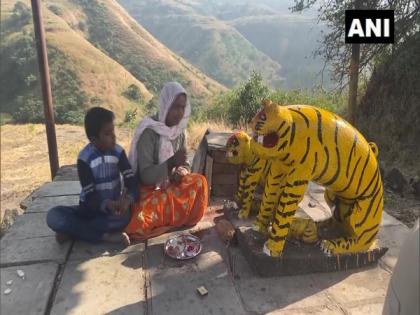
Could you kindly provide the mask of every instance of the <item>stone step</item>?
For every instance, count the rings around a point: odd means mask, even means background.
[[[29,265],[9,267],[0,269],[1,293],[1,301],[0,314],[24,315],[29,314],[40,315],[47,314],[47,310],[49,299],[53,289],[56,275],[59,267],[57,263],[50,262],[48,263],[41,263]],[[24,280],[17,275],[17,270],[22,270],[24,273]],[[6,289],[11,289],[11,293],[7,294],[4,293]],[[12,284],[8,285],[7,281],[12,281]]]

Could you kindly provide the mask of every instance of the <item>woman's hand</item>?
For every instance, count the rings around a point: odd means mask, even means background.
[[[185,164],[187,160],[187,152],[185,148],[182,148],[176,152],[172,158],[173,160],[173,167],[177,167]]]
[[[190,173],[190,171],[186,168],[181,166],[181,167],[176,168],[174,172],[173,173],[173,181],[177,183],[181,181],[184,176]]]

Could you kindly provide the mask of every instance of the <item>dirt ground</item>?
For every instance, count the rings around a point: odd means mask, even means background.
[[[45,126],[41,124],[31,124],[13,125],[7,124],[0,127],[1,133],[1,203],[0,220],[1,224],[0,233],[12,223],[13,216],[22,213],[20,202],[43,183],[51,181]],[[78,152],[86,145],[87,141],[83,126],[63,125],[56,125],[56,132],[60,166],[75,164]],[[205,132],[209,128],[216,131],[230,130],[226,125],[211,123],[193,123],[189,128],[188,148],[193,150],[199,143]],[[133,130],[122,127],[116,127],[117,141],[128,152]]]
[[[44,183],[51,181],[48,156],[48,150],[45,131],[45,126],[40,124],[25,124],[23,125],[5,125],[1,126],[1,207],[0,218],[2,222],[5,212],[20,213],[21,211],[19,205],[21,201],[33,191]],[[87,142],[83,127],[78,126],[64,125],[56,125],[56,131],[60,165],[75,164],[78,152]],[[131,130],[117,128],[117,135],[120,144],[127,148],[130,137]]]
[[[420,200],[414,198],[413,194],[407,194],[403,197],[387,189],[385,189],[385,196],[384,211],[396,218],[411,228],[420,216]]]

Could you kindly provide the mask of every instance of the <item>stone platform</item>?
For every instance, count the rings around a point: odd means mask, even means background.
[[[345,254],[328,256],[321,251],[319,244],[312,245],[288,242],[286,243],[283,254],[281,258],[270,257],[262,252],[263,245],[267,238],[247,227],[241,226],[236,229],[236,236],[242,252],[251,267],[258,275],[266,277],[278,276],[297,275],[320,272],[326,272],[345,271],[358,268],[371,266],[377,264],[379,260],[386,252],[388,248],[378,248],[365,253]]]
[[[189,231],[200,237],[204,251],[194,259],[187,261],[174,261],[163,254],[163,245],[170,233],[124,248],[116,245],[104,244],[93,245],[80,242],[72,242],[60,245],[55,242],[54,235],[44,223],[47,209],[58,204],[75,204],[80,187],[76,181],[67,180],[59,179],[42,187],[32,196],[26,199],[26,210],[0,241],[1,314],[137,314],[172,314],[176,315],[221,314],[381,314],[389,279],[400,249],[409,228],[384,212],[379,237],[382,246],[389,247],[389,251],[380,260],[378,266],[338,272],[263,278],[256,274],[249,265],[239,247],[223,243],[214,229],[215,222],[223,216],[223,200],[213,198],[204,219],[195,227]],[[305,212],[326,218],[329,214],[320,197],[322,193],[316,187],[307,193],[301,207]],[[200,296],[197,292],[198,286],[205,286],[208,291],[207,296]],[[24,279],[18,276],[17,269],[25,273]],[[316,205],[308,208],[309,201]],[[12,292],[4,294],[8,287]]]

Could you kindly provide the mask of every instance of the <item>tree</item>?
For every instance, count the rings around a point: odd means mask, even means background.
[[[247,82],[246,82],[237,89],[235,89],[235,93],[230,99],[231,103],[228,109],[228,118],[231,123],[237,126],[245,126],[248,121],[252,118],[261,106],[261,102],[263,98],[267,97],[269,93],[269,89],[264,83],[261,74],[254,72],[253,71],[250,77]]]
[[[354,121],[354,116],[356,109],[358,79],[358,75],[364,71],[370,73],[376,62],[384,56],[392,54],[398,48],[412,35],[419,30],[420,20],[419,7],[419,0],[353,0],[349,1],[335,0],[295,0],[295,4],[292,8],[292,11],[299,12],[311,7],[317,6],[318,10],[318,17],[319,21],[324,23],[328,26],[329,32],[325,34],[320,43],[320,47],[315,52],[315,54],[323,57],[326,63],[331,65],[332,77],[337,81],[339,89],[350,83],[349,90],[349,120]],[[358,8],[363,9],[393,9],[395,20],[395,41],[394,45],[374,44],[346,45],[344,41],[345,25],[345,10]]]

